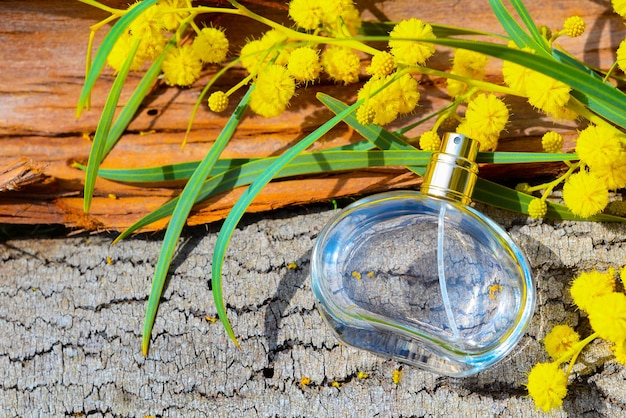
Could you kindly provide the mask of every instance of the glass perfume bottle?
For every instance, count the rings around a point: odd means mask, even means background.
[[[440,374],[458,377],[467,376],[486,369],[510,353],[522,336],[534,310],[535,294],[529,265],[522,252],[503,229],[488,217],[469,206],[478,171],[475,161],[478,143],[470,138],[456,132],[444,136],[440,152],[433,153],[420,192],[405,191],[381,193],[358,201],[343,210],[323,229],[314,247],[311,262],[312,285],[321,314],[339,339],[348,344]]]

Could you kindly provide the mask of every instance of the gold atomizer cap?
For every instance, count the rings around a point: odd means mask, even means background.
[[[473,190],[478,174],[478,166],[475,162],[478,151],[478,142],[462,134],[456,133],[446,133],[443,138],[440,151],[433,153],[421,187],[422,194],[460,202],[466,205],[470,203]]]

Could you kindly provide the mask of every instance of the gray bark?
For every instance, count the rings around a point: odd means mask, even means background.
[[[111,246],[112,236],[44,237],[9,238],[0,244],[0,415],[7,416],[252,416],[539,416],[523,386],[532,364],[548,360],[540,341],[553,324],[569,323],[585,336],[590,332],[587,319],[572,306],[567,285],[579,271],[621,265],[626,257],[626,227],[622,225],[545,221],[539,222],[490,208],[483,208],[511,233],[529,256],[537,281],[538,305],[530,328],[513,354],[490,370],[464,380],[443,377],[405,366],[400,384],[393,384],[391,374],[400,364],[339,344],[323,323],[315,307],[308,274],[310,252],[315,238],[334,211],[285,212],[249,219],[234,233],[224,270],[224,292],[230,320],[242,346],[239,350],[229,341],[220,323],[205,319],[216,315],[209,285],[212,249],[216,238],[216,225],[185,231],[158,314],[149,355],[144,359],[140,347],[143,318],[153,270],[161,243],[159,236],[139,236]],[[626,368],[616,363],[606,342],[596,341],[584,351],[572,375],[565,404],[554,416],[624,416],[626,412]],[[305,387],[299,383],[304,376],[312,381]],[[357,378],[358,371],[368,373],[368,378]]]

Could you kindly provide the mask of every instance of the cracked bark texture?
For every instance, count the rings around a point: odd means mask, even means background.
[[[573,308],[566,288],[578,271],[620,265],[626,256],[626,225],[545,221],[537,222],[510,213],[479,206],[505,228],[529,255],[538,288],[538,305],[530,327],[514,353],[490,370],[465,379],[446,378],[404,365],[400,384],[394,384],[390,376],[401,364],[337,343],[316,311],[308,273],[310,253],[316,236],[335,211],[315,208],[248,218],[233,236],[224,271],[224,292],[230,320],[242,346],[238,350],[228,339],[220,323],[206,319],[216,317],[210,287],[211,254],[216,237],[217,226],[199,227],[184,232],[159,311],[148,358],[140,353],[141,330],[150,282],[160,245],[160,236],[139,236],[111,246],[112,237],[103,235],[71,237],[5,239],[0,247],[0,416],[204,416],[215,417],[238,416],[539,416],[524,389],[526,373],[534,363],[548,360],[540,342],[550,327],[558,323],[569,323],[585,336],[590,333],[587,319]],[[608,345],[598,340],[583,352],[570,380],[569,393],[562,407],[553,416],[624,416],[626,412],[626,368],[613,361]],[[303,388],[300,378],[308,377],[312,382]],[[368,373],[367,379],[357,378],[358,371]]]

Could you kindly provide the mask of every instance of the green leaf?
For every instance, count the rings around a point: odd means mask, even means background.
[[[281,178],[347,170],[354,170],[379,166],[411,166],[414,171],[419,171],[418,166],[425,167],[430,159],[430,152],[414,150],[391,150],[370,151],[332,149],[299,155],[276,174],[275,178]],[[215,174],[204,183],[196,199],[196,203],[226,191],[252,183],[258,176],[268,169],[277,157],[268,157],[262,159],[250,160],[240,165],[241,160],[219,160],[214,168]],[[479,153],[477,159],[478,163],[518,163],[544,161],[566,161],[576,156],[572,154],[498,153]],[[101,169],[99,173],[107,178],[118,180],[127,175],[129,180],[151,176],[150,181],[158,181],[164,173],[176,173],[178,165],[130,170],[121,170]],[[177,197],[154,211],[143,217],[128,228],[117,238],[116,242],[128,236],[135,231],[171,215],[177,203]],[[199,162],[180,163],[182,169],[192,174]],[[170,174],[166,180],[170,180]]]
[[[170,41],[158,57],[154,61],[144,75],[125,105],[120,112],[115,122],[111,128],[107,137],[106,145],[102,157],[106,156],[117,142],[135,116],[138,109],[161,72],[161,68],[165,55],[168,50],[175,42]]]
[[[213,145],[190,178],[178,199],[165,235],[155,270],[144,323],[142,346],[142,353],[147,356],[151,333],[165,281],[180,234],[200,190],[202,185],[237,127],[249,103],[250,95],[254,88],[252,85],[231,116]]]
[[[522,1],[518,0],[511,0],[511,3],[529,31],[532,37],[537,44],[543,45],[545,49],[549,52],[548,47],[545,40],[539,31],[535,23]]]
[[[186,162],[167,165],[150,167],[113,169],[99,168],[98,176],[105,179],[128,183],[156,183],[174,181],[188,180],[201,162],[199,161]],[[233,168],[238,168],[249,162],[253,161],[256,159],[241,158],[236,159],[221,159],[216,162],[214,168],[209,172],[209,177],[218,175]],[[76,162],[75,166],[82,169],[85,167]]]
[[[111,88],[105,104],[96,130],[91,148],[87,166],[84,190],[83,208],[85,212],[88,212],[91,204],[97,173],[105,151],[106,143],[110,128],[120,96],[122,90],[133,60],[139,45],[140,39],[137,39],[134,43],[119,72]]]
[[[116,181],[131,183],[154,183],[171,181],[186,180],[191,176],[199,164],[199,161],[187,162],[160,166],[140,168],[118,169],[106,169],[100,168],[98,175],[103,178]],[[215,176],[233,169],[243,170],[248,163],[259,161],[271,161],[272,157],[264,158],[243,158],[219,159],[209,174],[209,178]],[[340,146],[317,152],[325,154],[338,151],[367,151],[373,148],[370,142],[366,141],[350,144]],[[77,162],[73,165],[86,171],[86,167]],[[314,153],[298,156],[304,159],[316,153]],[[305,173],[292,174],[294,175],[305,174]]]
[[[222,292],[222,268],[229,242],[237,225],[250,203],[275,175],[299,154],[311,145],[360,105],[362,101],[357,101],[354,105],[329,120],[288,150],[272,163],[262,174],[257,177],[232,208],[224,222],[216,241],[213,257],[212,268],[212,288],[216,309],[222,323],[231,339],[237,344],[236,338],[227,317]]]
[[[564,64],[578,68],[582,71],[595,78],[603,82],[603,77],[595,70],[591,68],[584,63],[576,59],[567,53],[563,51],[557,49],[553,49],[553,57],[560,62]]]
[[[501,0],[489,0],[490,5],[495,15],[498,19],[505,30],[516,44],[520,48],[528,47],[534,50],[537,54],[545,57],[549,57],[550,53],[545,42],[538,33],[539,39],[536,39],[530,36],[513,17],[505,7]],[[529,23],[533,20],[526,14],[526,19],[530,21],[524,23]],[[530,24],[534,27],[534,22]],[[521,17],[524,21],[524,16]]]
[[[88,72],[80,95],[77,107],[76,115],[77,119],[81,114],[85,107],[92,90],[100,74],[106,63],[106,59],[113,48],[118,38],[122,35],[133,20],[137,17],[145,10],[156,3],[158,0],[144,0],[128,11],[120,18],[107,34],[100,45]]]
[[[577,155],[572,153],[551,153],[529,152],[478,152],[476,159],[476,163],[501,164],[510,164],[527,163],[548,162],[574,161],[579,159]]]
[[[278,173],[276,178],[283,177],[379,166],[401,166],[422,164],[424,159],[428,161],[431,152],[415,150],[389,151],[351,150],[332,149],[310,153],[300,155]],[[188,179],[198,166],[199,161],[195,161],[162,166],[128,169],[100,169],[98,175],[104,179],[130,183],[155,183]],[[554,154],[542,153],[504,152],[482,152],[477,154],[477,163],[504,164],[536,162],[546,162],[569,161],[578,160],[577,154],[561,153]],[[238,171],[241,179],[248,179],[251,173],[255,176],[260,172],[266,169],[275,157],[267,157],[256,159],[249,159],[243,158],[218,160],[209,175],[208,183],[221,174]],[[363,160],[367,164],[342,166],[345,161]],[[319,166],[315,167],[313,163],[323,161],[330,167],[326,170]],[[245,181],[238,182],[230,188],[238,187],[249,183]],[[74,164],[84,170],[86,167],[79,164]],[[306,167],[295,171],[295,167]],[[202,190],[199,196],[203,194]]]

